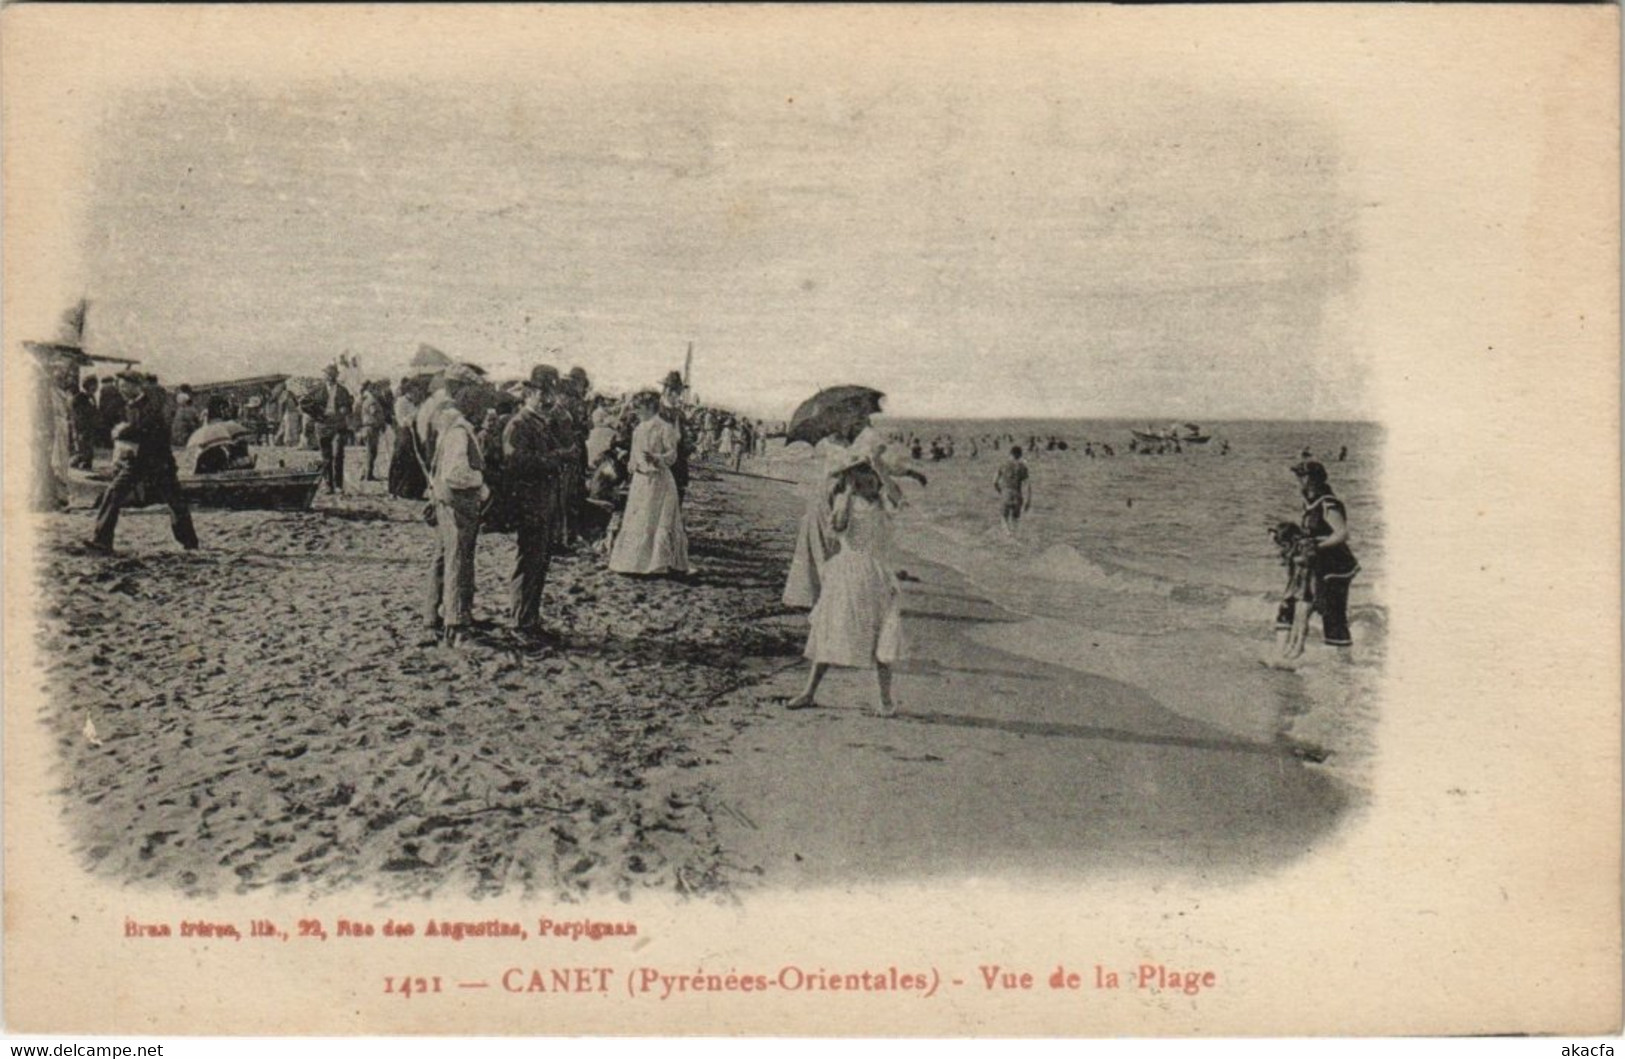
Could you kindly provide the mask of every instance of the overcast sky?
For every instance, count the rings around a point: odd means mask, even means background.
[[[140,357],[168,381],[204,381],[276,370],[309,374],[346,349],[380,372],[397,372],[422,341],[510,375],[543,358],[585,366],[606,389],[653,383],[695,344],[695,387],[705,399],[780,416],[820,385],[862,381],[887,391],[894,414],[944,416],[1358,417],[1365,412],[1362,359],[1349,323],[1358,276],[1361,212],[1333,121],[1292,97],[1076,66],[1045,50],[1020,70],[944,60],[855,67],[836,85],[793,59],[715,70],[699,51],[654,62],[572,69],[556,50],[528,76],[474,84],[388,76],[267,86],[214,76],[131,93],[107,111],[97,142],[83,266],[93,349]]]

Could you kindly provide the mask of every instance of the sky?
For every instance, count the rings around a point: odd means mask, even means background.
[[[130,91],[106,110],[97,135],[85,221],[82,276],[92,351],[138,357],[167,381],[208,381],[275,371],[310,373],[347,350],[378,374],[397,374],[422,341],[510,376],[540,361],[584,366],[605,390],[653,384],[694,346],[693,386],[704,400],[778,417],[821,386],[858,381],[885,390],[891,414],[936,417],[1359,418],[1366,411],[1361,354],[1351,322],[1359,278],[1361,209],[1334,122],[1290,93],[1075,65],[1042,48],[1022,69],[928,60],[866,65],[837,80],[793,59],[712,69],[700,50],[646,64],[544,62],[525,74],[470,82],[390,74],[266,84],[211,74]]]

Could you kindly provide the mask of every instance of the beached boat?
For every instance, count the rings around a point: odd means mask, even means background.
[[[310,468],[257,468],[249,470],[232,470],[206,474],[180,474],[179,480],[183,497],[194,507],[240,510],[306,510],[311,507],[321,481],[320,469]],[[57,474],[68,493],[70,505],[76,507],[95,506],[111,480],[111,471],[105,470],[58,469]]]

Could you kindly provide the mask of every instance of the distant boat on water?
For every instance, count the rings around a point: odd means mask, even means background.
[[[1176,423],[1161,431],[1150,430],[1146,431],[1130,430],[1134,439],[1142,443],[1158,443],[1177,442],[1181,444],[1204,444],[1211,440],[1211,436],[1204,433],[1199,425],[1194,423]]]

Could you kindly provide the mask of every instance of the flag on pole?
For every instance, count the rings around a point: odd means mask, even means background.
[[[84,334],[88,311],[88,299],[82,297],[76,305],[72,306],[62,314],[59,331],[63,344],[80,347],[84,347]]]

